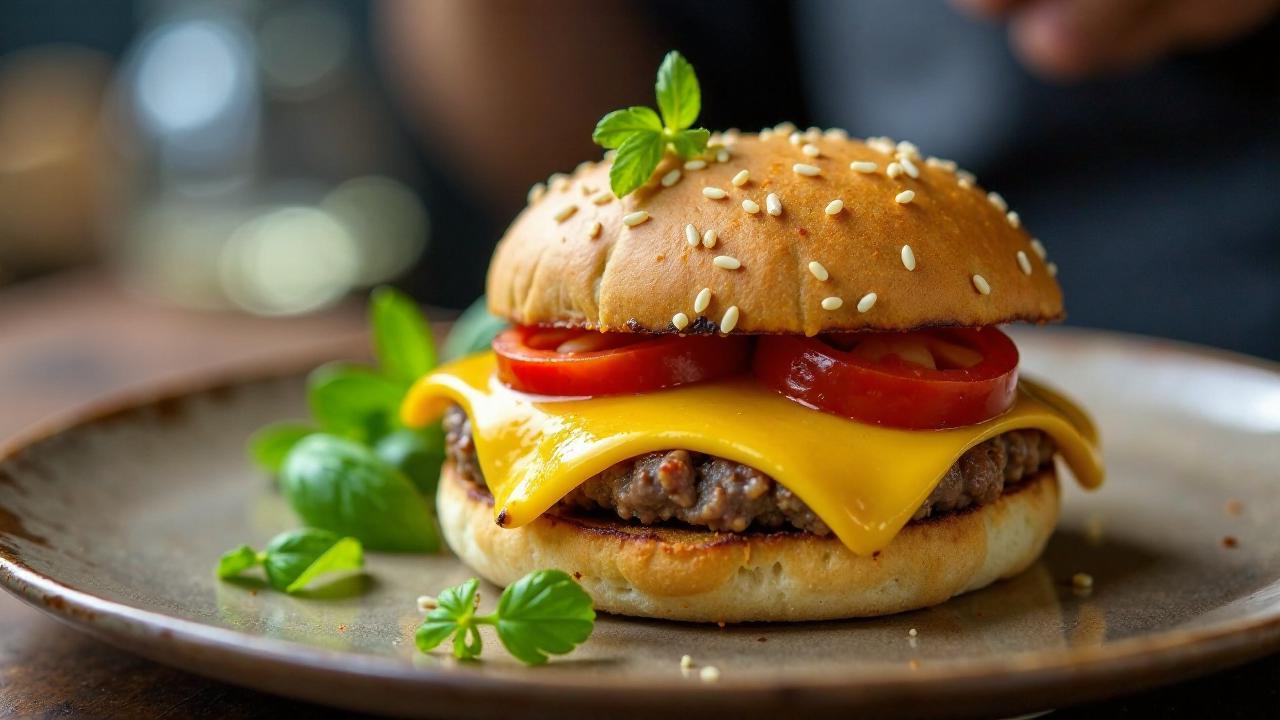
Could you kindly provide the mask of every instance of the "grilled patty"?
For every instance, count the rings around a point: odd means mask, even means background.
[[[676,521],[720,531],[742,532],[753,526],[767,529],[794,528],[820,535],[830,534],[829,528],[797,496],[769,476],[749,466],[715,456],[678,449],[644,454],[618,463],[587,480],[558,503],[569,510],[611,511],[621,518],[647,524]],[[1055,449],[1052,439],[1038,430],[1014,430],[972,447],[954,464],[912,518],[918,520],[991,502],[1009,488],[1051,462]],[[487,487],[476,456],[469,417],[455,404],[444,417],[447,454],[462,478],[483,488]]]

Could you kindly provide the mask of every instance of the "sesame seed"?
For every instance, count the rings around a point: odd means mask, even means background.
[[[815,158],[820,156],[821,154],[820,148],[816,145],[811,143],[807,143],[802,147],[802,151],[806,156]]]
[[[903,264],[908,271],[914,271],[917,265],[914,252],[910,245],[903,245],[901,251],[901,260]]]
[[[804,131],[804,139],[809,142],[814,142],[822,137],[822,129],[815,126],[811,126]]]
[[[622,219],[623,224],[628,227],[633,227],[641,224],[647,221],[650,217],[647,211],[637,211],[624,215]]]
[[[555,212],[554,219],[558,222],[563,222],[576,213],[578,209],[577,205],[568,205]]]
[[[544,183],[539,182],[533,185],[528,192],[527,197],[527,202],[530,204],[536,202],[544,196],[547,189]]]
[[[991,291],[990,283],[980,274],[974,274],[971,279],[974,286],[981,295],[990,295]]]
[[[766,141],[771,139],[775,131],[770,128],[764,128],[759,132],[758,136],[760,141]]]
[[[913,628],[909,629],[908,634],[911,637],[916,637],[918,636],[918,632],[916,628]]]
[[[728,162],[730,158],[730,154],[727,149],[721,148],[716,153],[715,158],[716,162],[720,163],[724,163]]]
[[[915,192],[911,190],[905,190],[895,196],[895,201],[900,204],[909,204],[915,199]]]
[[[731,181],[731,184],[736,187],[740,187],[747,183],[750,178],[750,174],[748,170],[744,169],[735,174]]]
[[[741,262],[735,257],[724,255],[718,255],[713,260],[713,264],[719,268],[729,270],[735,270],[741,268]]]
[[[1031,238],[1030,243],[1033,250],[1042,261],[1047,258],[1047,252],[1041,241],[1035,238]]]
[[[894,153],[894,148],[891,138],[883,137],[874,137],[866,139],[866,145],[877,151],[887,155]]]
[[[693,661],[690,655],[685,654],[687,655],[683,655],[680,661],[680,667],[683,669],[690,669],[693,665]]]
[[[600,221],[595,221],[589,226],[588,233],[588,237],[592,239],[598,238],[602,232],[602,225]]]
[[[896,149],[898,153],[912,157],[919,157],[919,151],[916,145],[908,141],[903,141],[897,142]]]
[[[1010,211],[1006,214],[1006,218],[1009,224],[1014,228],[1018,228],[1021,226],[1020,215],[1015,211]]]
[[[920,172],[918,168],[907,156],[903,155],[898,157],[898,161],[908,176],[914,179],[919,178]]]
[[[603,205],[609,203],[613,198],[612,192],[604,191],[592,198],[592,203],[596,205]]]
[[[925,164],[930,167],[941,169],[952,172],[955,172],[957,168],[955,161],[930,156],[925,159]]]
[[[990,191],[987,196],[988,201],[999,210],[1005,213],[1008,209],[1007,203],[1003,197],[998,193],[994,191]]]
[[[693,308],[695,312],[700,313],[706,310],[709,305],[712,296],[712,292],[710,288],[703,288],[697,295],[694,301]]]
[[[796,128],[795,124],[789,121],[783,121],[773,127],[773,132],[785,135],[794,132]]]
[[[804,138],[802,134],[798,132],[791,132],[788,138],[789,143],[795,146],[798,146],[802,144],[804,140]]]
[[[570,180],[569,176],[563,173],[554,173],[549,177],[548,182],[549,186],[554,190],[562,192],[568,189],[570,185]]]
[[[1032,267],[1028,258],[1025,252],[1019,249],[1016,254],[1017,263],[1024,274],[1029,275],[1032,273]]]
[[[843,200],[837,198],[828,203],[825,209],[826,214],[834,216],[843,211],[844,207]]]
[[[438,602],[436,598],[428,595],[422,595],[417,598],[417,606],[420,612],[428,612],[438,607]]]
[[[693,224],[687,224],[684,229],[687,242],[689,246],[696,247],[699,243],[699,233]]]
[[[666,187],[670,187],[677,183],[681,179],[682,174],[680,169],[676,168],[664,174],[660,181],[661,186]]]
[[[875,162],[867,161],[852,161],[849,167],[856,172],[863,173],[873,173],[877,171],[878,166]]]
[[[794,172],[800,175],[809,177],[818,176],[821,172],[819,167],[811,164],[801,163],[795,163],[792,168]]]
[[[961,169],[955,171],[958,182],[968,182],[970,185],[976,182],[976,176],[971,172]]]
[[[741,204],[744,211],[750,214],[757,214],[760,210],[760,205],[751,199],[748,198],[743,200]]]
[[[702,244],[706,249],[714,248],[718,239],[718,233],[713,229],[707,229],[702,236]]]
[[[859,301],[857,305],[857,308],[860,313],[865,313],[873,308],[878,299],[878,295],[874,291],[863,296]]]
[[[971,189],[973,186],[973,181],[968,178],[962,177],[957,180],[958,186],[964,189]]]
[[[1051,277],[1056,277],[1058,273],[1058,266],[1053,262],[1049,262],[1046,266],[1048,273]]]
[[[825,138],[836,140],[847,140],[849,136],[847,131],[841,128],[828,128],[823,134]]]
[[[707,165],[706,161],[701,159],[694,159],[685,162],[683,168],[688,171],[693,171],[705,169]]]
[[[596,188],[593,186],[585,183],[580,186],[581,192],[584,197],[589,197],[596,193]]]
[[[808,269],[813,276],[820,281],[827,281],[829,278],[829,274],[825,267],[818,261],[810,261],[808,264]]]
[[[707,198],[715,200],[723,199],[727,197],[727,192],[720,188],[710,186],[702,188],[702,194]]]
[[[679,331],[683,330],[689,325],[689,319],[687,315],[681,311],[673,315],[671,322],[673,326]]]
[[[706,666],[701,669],[699,673],[699,677],[702,682],[711,683],[719,682],[720,676],[720,671],[714,666]]]
[[[891,162],[886,169],[886,173],[891,179],[895,179],[904,173],[902,166],[899,162]]]
[[[731,332],[736,326],[739,319],[740,312],[738,306],[734,305],[728,308],[723,315],[720,324],[720,331],[726,334]]]
[[[780,216],[783,210],[781,199],[774,193],[771,193],[766,196],[766,210],[769,215],[774,216]]]
[[[1088,589],[1093,587],[1094,579],[1090,574],[1082,572],[1077,572],[1072,577],[1072,585],[1077,588],[1082,589]]]
[[[843,304],[842,298],[835,296],[830,296],[825,298],[821,302],[821,307],[826,310],[831,311],[838,310]]]

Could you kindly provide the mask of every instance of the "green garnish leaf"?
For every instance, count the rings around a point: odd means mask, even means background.
[[[247,545],[242,545],[225,553],[221,556],[216,567],[216,576],[222,579],[233,577],[257,565],[260,560],[257,552]]]
[[[378,374],[367,368],[341,363],[319,366],[308,378],[308,401],[312,414],[323,431],[367,442],[373,442],[397,426],[399,405],[405,393],[405,384]]]
[[[370,550],[397,552],[433,552],[439,548],[439,540],[429,500],[421,495],[403,473],[385,462],[369,447],[351,439],[317,432],[301,440],[287,456],[280,475],[282,491],[293,509],[306,525],[357,538]]]
[[[481,296],[466,309],[454,324],[445,341],[443,355],[445,360],[451,360],[490,349],[493,338],[509,326],[508,321],[488,312],[486,296]]]
[[[596,143],[617,152],[610,170],[611,189],[618,198],[624,197],[648,181],[668,148],[686,160],[704,153],[711,133],[703,128],[690,129],[701,111],[700,87],[692,65],[676,51],[670,51],[659,68],[655,89],[661,117],[649,107],[636,106],[607,113],[597,124],[592,137]]]
[[[303,528],[283,533],[275,537],[267,546],[263,563],[269,583],[275,588],[290,593],[303,589],[320,575],[336,571],[358,569],[363,566],[363,549],[360,541],[353,537],[340,537],[333,533],[315,528]]]
[[[588,638],[593,630],[595,615],[590,597],[569,575],[559,570],[543,570],[529,574],[507,587],[501,595],[496,612],[478,617],[475,612],[478,601],[478,581],[474,578],[442,592],[437,600],[438,606],[430,611],[415,635],[415,643],[420,651],[429,652],[453,635],[453,654],[460,659],[474,659],[481,653],[482,645],[478,629],[479,625],[494,625],[502,643],[514,657],[529,665],[545,664],[550,654],[566,654]]]
[[[268,472],[278,473],[284,459],[295,444],[304,437],[316,431],[314,427],[302,423],[285,421],[265,426],[254,433],[249,440],[249,453],[254,462]]]
[[[436,366],[436,352],[429,325],[416,303],[408,296],[390,287],[384,286],[375,289],[371,294],[370,317],[376,354],[383,372],[389,378],[411,384]]]
[[[422,495],[434,498],[445,456],[445,434],[441,425],[437,423],[420,429],[406,428],[394,431],[380,439],[374,447],[375,454],[385,462],[405,475]]]
[[[665,127],[671,130],[678,130],[691,127],[698,117],[701,107],[700,87],[693,67],[679,52],[671,51],[665,57],[659,68],[656,83],[656,97]]]

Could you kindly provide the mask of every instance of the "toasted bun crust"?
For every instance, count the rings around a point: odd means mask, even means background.
[[[705,170],[681,170],[681,180],[666,188],[659,181],[681,163],[667,156],[648,184],[620,201],[609,193],[609,162],[583,164],[573,176],[560,178],[520,214],[497,247],[487,278],[490,311],[519,323],[582,327],[608,331],[673,332],[673,315],[683,312],[691,321],[685,332],[716,332],[728,307],[737,306],[740,313],[734,332],[812,334],[824,331],[867,329],[901,330],[940,325],[980,326],[1016,321],[1047,322],[1063,317],[1061,290],[1025,230],[981,190],[944,165],[909,154],[920,176],[889,178],[885,169],[894,159],[885,143],[823,137],[813,140],[822,156],[812,159],[780,133],[763,140],[753,134],[726,141],[730,158],[721,164],[710,157]],[[699,235],[711,229],[719,236],[713,249],[687,244],[685,227],[691,223]],[[712,264],[718,254],[737,258],[742,268],[728,271]],[[710,306],[695,313],[694,298],[704,287],[712,290]],[[773,217],[764,209],[770,192],[781,198],[782,214]],[[793,171],[796,162],[817,166],[822,174],[812,178]],[[649,220],[627,228],[622,217],[643,209]],[[849,166],[852,160],[875,162],[875,173],[859,173]],[[828,281],[819,281],[808,267],[816,260],[830,273]],[[903,259],[903,245],[910,245],[917,267],[909,272]],[[726,199],[708,199],[702,192],[708,186],[726,191]],[[874,307],[860,313],[859,300],[875,292]],[[760,205],[760,212],[750,215],[741,204],[747,197]],[[894,198],[906,189],[915,192],[914,200],[903,205]],[[824,298],[842,298],[839,310],[823,309]],[[830,216],[825,209],[835,199],[843,200],[843,210]],[[732,178],[745,168],[751,179],[739,188]],[[991,294],[978,292],[975,274],[985,279]],[[1024,273],[1018,252],[1024,253],[1030,273]]]
[[[930,606],[1021,572],[1038,557],[1057,522],[1060,490],[1054,470],[1047,469],[990,505],[907,526],[886,549],[872,557],[855,555],[836,539],[797,532],[748,534],[717,533],[667,527],[647,527],[602,519],[548,514],[519,529],[502,529],[494,523],[491,499],[460,478],[450,463],[445,465],[437,501],[440,521],[448,544],[465,563],[494,584],[506,585],[537,569],[558,568],[574,575],[595,600],[597,609],[613,613],[673,620],[722,622],[819,620],[883,615]]]

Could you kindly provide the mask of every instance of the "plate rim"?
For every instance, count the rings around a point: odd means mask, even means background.
[[[633,678],[621,689],[578,677],[520,669],[495,673],[456,672],[445,666],[423,668],[389,657],[320,648],[297,642],[259,636],[188,620],[102,598],[41,573],[0,548],[0,585],[26,603],[66,623],[151,658],[201,674],[312,700],[317,694],[262,684],[247,683],[180,659],[181,653],[148,652],[157,639],[229,661],[252,659],[312,672],[341,675],[353,680],[390,681],[401,687],[461,691],[468,694],[510,690],[562,700],[565,690],[580,694],[580,699],[616,703],[622,698],[663,704],[692,698],[720,700],[732,696],[740,702],[783,694],[792,700],[797,692],[823,704],[891,698],[927,690],[936,697],[939,688],[965,695],[975,679],[985,680],[977,694],[997,698],[1016,690],[1053,697],[1052,689],[1072,692],[1068,697],[1086,700],[1088,682],[1102,677],[1135,690],[1208,673],[1280,651],[1280,602],[1273,602],[1246,615],[1194,628],[1177,628],[1096,646],[1020,652],[961,663],[925,663],[917,667],[885,665],[760,682],[757,676],[736,677],[726,672],[719,683],[678,683],[658,673]],[[0,446],[0,463],[10,462],[41,443],[62,434],[170,402],[302,374],[317,362],[332,359],[335,349],[352,346],[348,343],[238,363],[125,388],[35,423]],[[1032,332],[1118,343],[1135,350],[1169,350],[1219,362],[1261,369],[1280,377],[1280,363],[1227,350],[1135,334],[1074,327],[1038,328]]]

